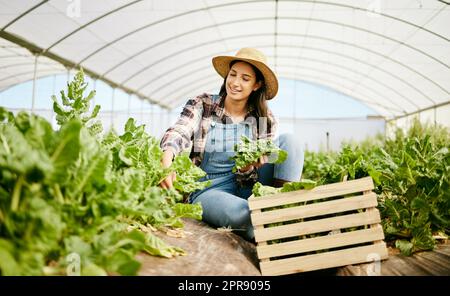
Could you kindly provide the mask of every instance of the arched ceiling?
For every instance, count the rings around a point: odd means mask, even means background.
[[[139,0],[135,1],[113,0],[82,1],[78,0],[28,1],[14,1],[0,0],[0,90],[33,78],[35,58],[31,52],[38,54],[36,76],[41,77],[63,72],[68,68],[81,66],[91,76],[166,108],[176,108],[190,97],[205,91],[217,91],[222,81],[212,68],[211,57],[218,55],[233,55],[240,47],[256,47],[267,54],[269,63],[279,77],[312,82],[329,87],[354,98],[369,106],[388,119],[448,103],[450,98],[450,6],[446,1],[424,0],[407,0],[385,1],[378,0],[282,1],[265,0],[251,1],[187,0]]]

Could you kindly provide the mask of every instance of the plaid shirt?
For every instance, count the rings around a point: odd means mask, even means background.
[[[163,150],[171,149],[176,155],[184,151],[190,150],[190,157],[195,165],[200,166],[202,161],[206,144],[206,136],[213,121],[226,124],[232,122],[231,118],[226,115],[224,111],[224,98],[220,98],[218,95],[214,95],[203,93],[203,94],[189,100],[184,107],[176,123],[165,132],[160,145]],[[267,110],[269,119],[272,123],[270,127],[266,125],[263,118],[257,118],[253,108],[249,107],[246,115],[244,121],[252,127],[253,139],[275,138],[275,134],[277,130],[277,123],[271,111]],[[243,185],[249,182],[254,182],[257,178],[257,174],[256,170],[252,170],[245,173],[236,172],[238,182]]]

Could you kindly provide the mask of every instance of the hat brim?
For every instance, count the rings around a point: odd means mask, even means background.
[[[273,71],[265,64],[261,62],[252,59],[242,58],[234,56],[217,56],[212,59],[213,65],[218,74],[222,77],[225,78],[230,70],[230,63],[233,61],[243,61],[253,65],[261,72],[264,78],[267,91],[268,99],[269,100],[275,97],[278,91],[278,81]]]

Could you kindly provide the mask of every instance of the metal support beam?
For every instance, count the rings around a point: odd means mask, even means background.
[[[58,62],[64,66],[69,69],[78,69],[80,66],[76,63],[56,54],[46,51],[42,48],[20,37],[10,33],[4,31],[0,31],[0,37],[27,49],[33,53],[38,53],[39,55],[47,57],[53,60]],[[92,70],[82,67],[85,74],[90,76],[90,77],[102,80],[113,88],[117,88],[121,89],[127,93],[131,93],[137,96],[142,99],[146,99],[160,106],[165,109],[168,109],[168,106],[162,104],[155,100],[153,100],[140,93],[135,91],[132,89],[106,78]]]
[[[443,106],[450,104],[450,101],[448,101],[438,104],[425,108],[412,112],[389,119],[387,119],[387,122],[390,122],[416,114],[433,109],[434,107],[435,111],[435,115],[436,113],[436,109]],[[436,119],[436,114],[435,116],[435,121]]]

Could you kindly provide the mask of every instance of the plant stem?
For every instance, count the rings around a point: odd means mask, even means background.
[[[23,175],[20,175],[15,184],[12,197],[11,204],[11,209],[12,211],[16,211],[18,209],[20,198],[22,186],[23,185],[25,180]]]
[[[64,204],[65,201],[60,188],[59,184],[55,184],[54,187],[55,195],[57,200],[62,204]]]
[[[55,150],[52,156],[51,155],[51,160],[54,162],[60,155],[63,151],[63,150],[67,144],[71,139],[71,137],[67,137],[66,139],[62,139],[64,140],[60,143],[59,144]]]
[[[81,182],[80,183],[77,187],[73,195],[75,198],[80,193],[86,184],[88,180],[91,176],[97,165],[99,161],[99,159],[97,156],[92,162],[87,170],[87,171],[84,172],[84,175]],[[82,197],[80,195],[79,200],[81,203]]]

